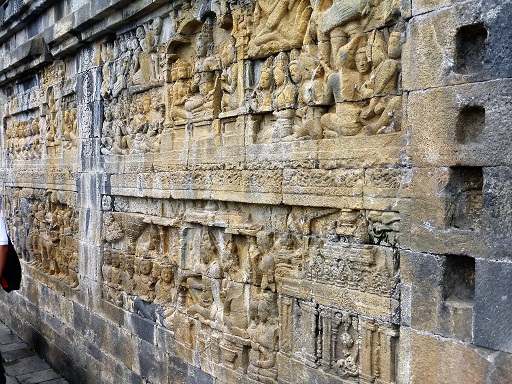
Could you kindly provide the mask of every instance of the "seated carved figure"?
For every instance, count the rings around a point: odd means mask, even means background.
[[[153,261],[146,259],[140,260],[139,271],[134,275],[135,284],[134,293],[139,296],[143,300],[149,302],[153,301],[155,297],[155,282],[154,278],[151,273],[153,266]]]
[[[223,283],[224,287],[224,304],[223,319],[228,332],[240,337],[246,338],[250,337],[247,331],[248,319],[247,308],[245,304],[245,297],[243,284],[233,282],[232,280],[225,279]]]
[[[122,306],[123,302],[122,292],[121,287],[121,281],[122,283],[120,264],[120,257],[119,253],[113,253],[112,256],[112,265],[110,269],[110,276],[109,274],[107,285],[109,289],[109,298],[112,303],[118,306]]]
[[[270,307],[268,301],[261,299],[258,304],[258,320],[257,324],[252,323],[248,330],[251,340],[251,349],[249,353],[249,365],[247,371],[249,377],[259,382],[273,384],[277,384],[277,378],[276,357],[278,345],[278,325],[269,319],[270,311]]]
[[[390,34],[387,46],[387,55],[383,54],[381,58],[372,58],[373,71],[372,80],[370,86],[373,97],[368,104],[361,112],[361,120],[366,124],[364,128],[364,133],[369,134],[391,133],[399,130],[401,123],[401,97],[399,96],[398,81],[401,69],[399,60],[401,55],[401,31],[395,31]],[[377,45],[385,45],[383,38],[378,33],[374,39],[380,43]],[[382,51],[386,48],[382,46]]]
[[[222,94],[221,103],[221,108],[222,112],[226,112],[238,109],[238,97],[237,93],[239,65],[235,59],[235,42],[233,37],[221,46],[220,56],[222,71],[220,78]]]
[[[252,95],[252,108],[257,112],[268,112],[272,110],[272,91],[273,87],[272,64],[272,58],[268,58],[265,63],[261,71],[259,80],[258,85],[255,89]]]
[[[299,87],[297,104],[298,108],[296,112],[297,120],[293,128],[293,139],[318,139],[322,138],[321,117],[323,115],[324,95],[324,68],[318,59],[307,53],[303,53],[290,62],[290,75],[293,82]]]
[[[207,20],[204,24],[196,42],[196,55],[194,73],[191,89],[191,94],[184,106],[188,118],[193,118],[214,117],[219,112],[221,101],[220,77],[219,73],[221,66],[219,58],[213,52],[213,28],[211,22]]]
[[[363,126],[360,120],[360,113],[361,105],[355,102],[365,99],[363,84],[368,80],[371,66],[368,60],[364,35],[360,35],[355,37],[347,44],[342,48],[343,52],[342,68],[338,71],[330,74],[327,80],[327,91],[332,94],[335,104],[335,110],[322,116],[321,122],[325,138],[334,138],[339,135],[346,136],[351,136],[360,132]]]
[[[160,278],[157,282],[155,286],[155,303],[160,304],[166,305],[170,304],[173,300],[174,292],[174,276],[172,266],[168,265],[163,266],[160,274]]]
[[[218,271],[219,267],[217,261],[210,261],[211,255],[210,251],[206,247],[200,255],[200,262],[192,272],[181,278],[186,280],[186,286],[190,294],[193,304],[188,307],[188,314],[198,319],[203,323],[210,324],[216,319],[218,309],[213,297],[212,286],[213,279],[220,277]]]

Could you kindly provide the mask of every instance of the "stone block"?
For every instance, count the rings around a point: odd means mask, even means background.
[[[406,248],[426,252],[441,254],[455,254],[479,256],[485,252],[485,245],[478,236],[482,235],[483,187],[484,177],[482,167],[455,167],[451,168],[420,168],[414,169],[413,183],[406,193],[410,194],[408,199],[401,202],[401,229],[401,245]]]
[[[429,383],[434,384],[443,384],[447,383],[462,384],[480,384],[486,382],[487,377],[490,365],[486,351],[475,348],[467,344],[461,344],[448,339],[439,338],[433,335],[420,334],[413,331],[411,335],[412,339],[411,352],[410,380],[411,384]]]
[[[401,251],[401,265],[404,264],[410,271],[410,281],[402,280],[410,286],[410,304],[407,303],[408,297],[403,297],[406,301],[402,303],[402,308],[406,309],[403,321],[410,320],[411,328],[430,332],[464,341],[471,341],[474,298],[474,290],[475,268],[474,259],[461,256],[440,256]]]
[[[72,13],[74,14],[75,27],[78,31],[79,30],[83,29],[83,25],[89,23],[93,16],[93,12],[94,13],[98,11],[91,8],[91,2],[86,2],[86,3],[82,5],[79,9]]]
[[[122,364],[129,369],[132,369],[134,360],[137,353],[137,339],[128,331],[122,328],[119,331],[119,342],[115,346],[115,351],[114,356],[119,359]]]
[[[155,322],[144,318],[137,314],[125,314],[125,318],[128,321],[125,324],[131,332],[139,338],[151,344],[155,344],[155,329],[156,325]]]
[[[386,167],[396,165],[400,160],[405,138],[404,137],[404,130],[394,133],[370,135],[369,136],[361,135],[351,136],[335,139],[324,139],[318,141],[318,159],[319,167],[327,169],[336,168],[361,168]],[[405,110],[405,98],[403,98],[403,107]]]
[[[90,329],[90,318],[91,314],[86,308],[81,305],[77,303],[73,303],[73,328],[82,334],[85,334],[86,330]]]
[[[411,298],[411,326],[416,329],[427,330],[431,331],[438,328],[438,311],[443,299],[442,296],[442,278],[444,263],[443,257],[406,251],[402,251],[400,255],[402,263],[409,265],[410,270]]]
[[[413,163],[420,167],[443,166],[495,166],[512,163],[512,150],[503,139],[507,134],[507,127],[512,120],[512,111],[506,106],[512,81],[504,80],[496,80],[482,83],[462,85],[432,89],[410,93],[407,107],[408,115],[407,124],[410,135],[410,145],[407,152]]]
[[[481,238],[486,246],[483,256],[490,259],[497,259],[512,260],[512,256],[510,250],[512,246],[512,222],[510,219],[512,211],[512,197],[510,193],[512,186],[512,168],[508,166],[506,167],[495,167],[485,169],[484,182],[483,208],[482,213],[482,234]]]
[[[503,3],[497,0],[485,1],[474,1],[458,2],[452,6],[427,14],[415,17],[410,21],[408,38],[403,50],[403,84],[404,90],[416,90],[445,85],[489,80],[510,77],[512,69],[511,50],[510,43],[512,31],[505,27],[512,14],[512,3]]]
[[[321,206],[344,208],[349,207],[355,209],[362,209],[362,196],[364,181],[364,171],[359,169],[285,169],[283,173],[283,203],[292,205]]]
[[[496,357],[492,360],[493,366],[490,370],[489,378],[489,382],[496,384],[507,384],[512,382],[512,355],[507,353],[498,353]]]
[[[169,377],[169,368],[167,364],[162,364],[165,359],[163,358],[164,354],[159,350],[158,350],[154,344],[145,342],[143,339],[138,342],[138,357],[140,373],[139,374],[151,382],[158,382],[164,377]]]
[[[512,229],[508,218],[512,208],[512,203],[507,192],[510,187],[511,172],[509,167],[446,167],[434,169],[415,169],[412,186],[408,191],[408,199],[401,202],[402,224],[401,242],[402,246],[420,251],[442,254],[459,254],[477,257],[506,259],[511,257],[508,251],[512,242],[509,234]]]
[[[412,299],[411,284],[405,284],[401,283],[399,287],[400,293],[400,324],[403,326],[410,326],[411,324],[412,303]]]
[[[510,321],[512,314],[512,287],[510,283],[512,280],[512,263],[489,260],[476,260],[476,267],[475,302],[474,335],[474,343],[487,348],[494,349],[510,353],[512,352],[512,325]]]
[[[442,8],[445,8],[451,6],[456,3],[466,1],[464,0],[413,0],[412,3],[412,17],[416,16]]]

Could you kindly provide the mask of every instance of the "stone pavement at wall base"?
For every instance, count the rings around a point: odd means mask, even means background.
[[[0,322],[0,349],[2,356],[2,362],[6,372],[7,384],[37,384],[41,383],[48,384],[65,384],[69,383],[56,372],[24,342],[16,335],[7,326]]]

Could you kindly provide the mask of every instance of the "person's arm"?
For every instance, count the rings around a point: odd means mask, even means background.
[[[7,260],[8,246],[9,245],[0,245],[0,276],[2,276],[5,265]]]
[[[3,217],[0,216],[0,276],[2,276],[5,265],[7,260],[8,246],[9,241],[7,233],[7,231]]]

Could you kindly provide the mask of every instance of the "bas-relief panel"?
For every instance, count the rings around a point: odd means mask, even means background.
[[[105,121],[102,133],[102,154],[125,154],[187,150],[190,141],[202,143],[208,138],[223,137],[232,117],[249,114],[258,120],[258,132],[246,132],[251,125],[238,124],[238,136],[251,139],[244,144],[330,139],[358,135],[390,134],[401,130],[401,48],[405,33],[398,1],[320,1],[313,5],[304,1],[221,2],[222,14],[206,13],[201,22],[195,17],[200,11],[200,4],[186,2],[170,16],[171,21],[156,17],[101,44],[102,83],[100,92],[105,104]],[[176,32],[169,37],[162,27],[170,23],[176,25]],[[218,140],[217,146],[222,147],[223,140]]]
[[[9,227],[16,231],[13,237],[17,241],[16,248],[22,251],[22,257],[30,266],[31,274],[46,283],[51,282],[53,286],[56,281],[63,286],[79,290],[78,252],[79,234],[79,228],[77,206],[77,196],[75,192],[8,187],[6,191],[5,211]]]
[[[96,90],[89,76],[73,78],[70,62],[57,62],[44,70],[37,86],[8,97],[6,108],[6,144],[8,159],[21,161],[77,158],[79,145],[78,120],[89,114],[81,129],[99,121],[99,152],[107,164],[124,163],[122,170],[130,170],[132,159],[154,156],[153,169],[160,166],[164,172],[146,179],[155,181],[151,187],[188,191],[198,190],[228,192],[246,184],[252,192],[267,191],[292,196],[286,205],[265,205],[187,200],[141,199],[114,195],[130,188],[148,188],[143,173],[112,174],[113,196],[103,195],[102,230],[101,299],[150,320],[173,333],[176,341],[197,352],[202,368],[215,376],[243,375],[248,382],[277,383],[279,379],[295,381],[284,366],[290,362],[299,362],[302,378],[308,368],[323,372],[334,381],[394,383],[395,304],[398,267],[394,248],[399,238],[400,213],[396,210],[367,209],[361,196],[370,182],[372,194],[399,189],[391,172],[356,169],[320,169],[306,148],[295,158],[278,146],[333,142],[341,147],[354,136],[392,135],[402,130],[401,49],[405,34],[398,0],[307,1],[303,0],[217,2],[201,18],[201,2],[182,2],[168,16],[154,17],[97,44],[100,80]],[[79,288],[78,261],[78,210],[75,193],[52,190],[12,189],[8,212],[25,211],[30,219],[18,227],[28,252],[24,256],[40,279],[52,278],[71,288]],[[103,113],[98,116],[83,101],[96,100],[98,91]],[[255,146],[253,164],[246,163],[245,150]],[[57,172],[43,181],[65,182]],[[312,199],[316,208],[292,206]],[[273,153],[268,159],[259,155],[260,149]],[[323,200],[326,195],[336,196],[336,202]],[[165,175],[166,163],[172,164],[172,171]],[[163,27],[175,26],[171,34]]]
[[[389,345],[397,335],[392,326],[391,301],[396,298],[397,270],[396,256],[391,248],[369,244],[373,228],[367,217],[369,212],[353,210],[261,206],[236,203],[148,199],[104,196],[103,228],[102,299],[152,321],[172,332],[177,341],[194,350],[206,340],[217,340],[198,352],[204,368],[214,375],[219,368],[206,368],[208,362],[216,361],[235,376],[242,374],[255,382],[277,383],[279,372],[278,355],[316,367],[341,380],[358,378],[366,358],[374,360],[369,366],[375,369],[375,354],[380,354],[371,340],[387,337]],[[371,339],[364,325],[369,322],[376,335]],[[391,365],[395,351],[387,351]],[[337,300],[337,296],[349,298],[349,301]]]
[[[46,164],[59,164],[63,168],[70,167],[65,161],[76,158],[78,153],[77,108],[75,81],[66,76],[66,64],[61,61],[56,61],[51,66],[44,69],[40,75],[28,80],[30,88],[26,90],[22,84],[18,84],[15,89],[11,89],[12,95],[7,98],[4,111],[4,121],[6,136],[6,156],[8,160],[20,160],[36,164],[42,161]],[[49,184],[54,181],[48,180]]]

